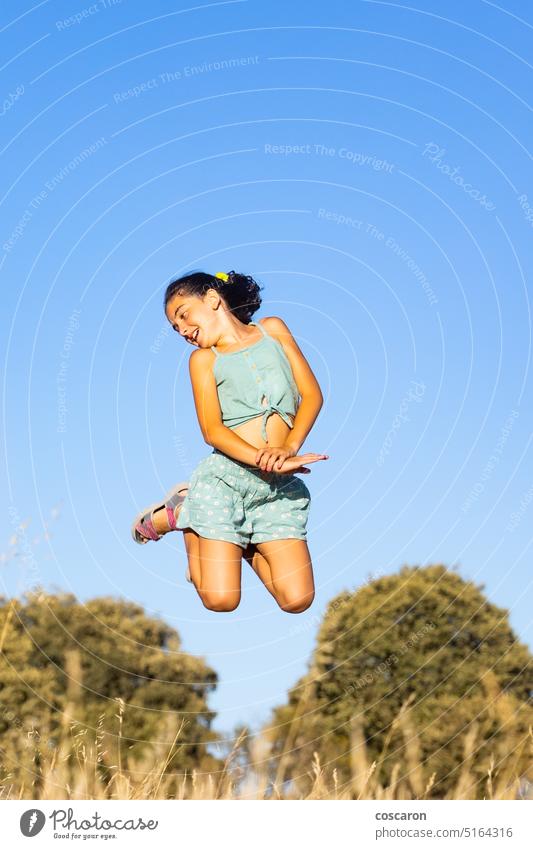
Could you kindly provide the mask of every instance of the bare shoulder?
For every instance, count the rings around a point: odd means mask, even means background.
[[[197,362],[202,362],[202,358],[206,361],[214,358],[214,354],[211,348],[195,348],[190,355],[189,362],[195,358]]]
[[[189,358],[189,368],[191,372],[203,369],[209,367],[215,358],[215,355],[210,348],[198,348],[193,350]]]
[[[281,344],[288,358],[300,395],[313,395],[313,397],[321,397],[320,387],[305,356],[298,345],[285,321],[277,316],[270,316],[259,320],[265,330]]]
[[[294,341],[291,331],[283,319],[277,316],[271,316],[269,317],[265,317],[259,320],[267,332],[277,338],[281,341],[288,342]]]

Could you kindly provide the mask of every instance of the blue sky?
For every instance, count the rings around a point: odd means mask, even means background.
[[[134,600],[178,629],[186,651],[203,656],[221,675],[212,703],[218,729],[229,733],[237,721],[259,725],[307,667],[321,614],[332,596],[405,564],[444,563],[481,584],[492,601],[509,610],[511,623],[522,640],[531,645],[532,408],[530,287],[533,246],[533,205],[529,52],[533,14],[520,2],[418,3],[377,2],[264,4],[259,2],[134,4],[45,2],[2,10],[2,234],[1,239],[3,388],[2,392],[4,545],[0,570],[3,594],[18,594],[36,584],[73,592],[81,599],[110,594]],[[129,537],[133,515],[190,473],[211,448],[202,441],[192,403],[187,364],[190,349],[169,328],[162,309],[164,288],[172,277],[192,269],[251,273],[264,287],[260,316],[279,315],[287,322],[321,383],[327,401],[304,449],[331,455],[305,478],[313,496],[308,530],[317,590],[314,606],[299,617],[281,612],[245,563],[242,605],[229,617],[206,611],[184,577],[185,555],[180,534],[140,548]]]

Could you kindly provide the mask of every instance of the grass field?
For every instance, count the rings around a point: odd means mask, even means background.
[[[172,761],[180,747],[179,730],[163,758],[157,745],[145,747],[142,759],[135,755],[132,747],[130,757],[111,756],[112,751],[119,753],[125,705],[117,699],[118,730],[111,734],[103,727],[103,714],[92,740],[88,730],[69,720],[70,710],[65,711],[60,745],[49,746],[46,739],[36,733],[29,735],[21,757],[16,764],[3,762],[3,776],[0,786],[0,799],[54,800],[109,799],[193,799],[197,800],[230,799],[321,799],[325,800],[372,799],[427,799],[435,779],[434,775],[424,782],[416,735],[407,736],[401,761],[394,763],[389,784],[379,782],[380,762],[369,762],[360,726],[354,725],[352,738],[350,782],[340,785],[335,769],[327,781],[316,751],[309,766],[310,788],[305,795],[298,791],[297,782],[284,780],[279,787],[272,775],[287,775],[282,755],[274,764],[270,761],[268,740],[261,734],[255,736],[247,747],[246,767],[243,767],[243,734],[237,739],[221,770],[210,774],[193,770],[188,774],[172,772]],[[472,774],[471,765],[476,739],[474,727],[465,736],[463,742],[463,761],[453,789],[445,798],[452,799],[533,799],[533,785],[515,773],[514,762],[523,746],[533,752],[533,729],[503,763],[493,763],[481,781]]]

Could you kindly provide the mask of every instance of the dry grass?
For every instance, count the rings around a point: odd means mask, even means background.
[[[428,798],[436,779],[435,772],[426,780],[421,755],[420,739],[411,715],[412,696],[406,700],[385,736],[379,760],[370,761],[360,715],[354,715],[350,729],[350,780],[341,786],[335,769],[325,771],[315,750],[309,767],[306,793],[301,792],[290,774],[290,755],[305,715],[307,692],[305,687],[289,728],[283,752],[273,759],[267,730],[246,739],[246,732],[241,732],[220,771],[210,774],[196,770],[186,773],[172,770],[173,762],[182,747],[183,722],[176,727],[176,714],[169,712],[160,734],[171,741],[165,756],[161,757],[160,740],[148,745],[126,747],[122,732],[126,706],[122,698],[117,698],[116,728],[111,731],[105,728],[105,714],[100,715],[93,733],[74,719],[81,699],[81,670],[78,651],[66,652],[65,669],[69,683],[66,709],[62,712],[59,739],[52,740],[46,729],[25,731],[22,727],[9,757],[0,746],[0,799],[50,800],[247,799],[269,800],[274,799],[383,800]],[[513,733],[514,703],[498,686],[494,676],[487,673],[483,681],[491,709],[509,731],[505,750],[499,745],[495,750],[485,778],[482,795],[485,799],[533,799],[533,785],[518,773],[518,764],[524,762],[524,752],[533,755],[533,729],[520,739]],[[472,799],[479,797],[479,777],[475,778],[473,768],[479,728],[474,721],[462,738],[463,756],[454,787],[445,794],[447,799]],[[383,781],[382,773],[392,740],[399,729],[404,742],[399,759],[394,761],[388,782]],[[11,616],[10,609],[0,639],[0,653]]]
[[[274,771],[270,759],[270,745],[265,734],[259,734],[248,740],[246,772],[237,762],[243,750],[244,732],[239,736],[219,773],[207,774],[193,770],[188,774],[172,772],[172,762],[180,748],[179,739],[182,727],[176,732],[164,758],[156,754],[158,746],[144,747],[142,757],[135,753],[135,747],[127,748],[128,756],[120,755],[125,704],[117,698],[117,732],[109,733],[105,730],[103,713],[91,740],[87,730],[71,719],[72,707],[65,714],[59,745],[49,746],[46,735],[32,732],[31,743],[16,764],[4,763],[4,770],[10,770],[0,783],[0,799],[54,800],[107,799],[188,799],[201,800],[224,799],[327,799],[331,800],[368,799],[427,799],[435,778],[434,774],[424,783],[418,742],[406,704],[394,722],[387,738],[379,761],[370,762],[360,720],[354,717],[351,729],[351,779],[348,785],[340,786],[335,769],[328,782],[316,751],[309,767],[310,789],[303,795],[285,778],[281,783],[278,776],[286,776],[288,765],[277,762]],[[493,761],[487,773],[483,796],[488,799],[515,799],[524,797],[523,783],[513,771],[510,758],[503,771]],[[476,727],[472,726],[463,739],[463,762],[454,789],[445,796],[451,799],[475,798],[471,793],[474,786],[470,765],[476,742]],[[388,784],[380,782],[380,772],[394,728],[400,728],[405,742],[402,761],[394,764]],[[531,728],[526,743],[533,750],[533,733]],[[495,766],[498,779],[494,780]]]

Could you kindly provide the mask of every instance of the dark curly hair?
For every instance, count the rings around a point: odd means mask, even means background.
[[[164,306],[165,310],[170,299],[177,294],[191,295],[202,297],[211,287],[219,292],[231,312],[243,323],[249,324],[253,315],[260,307],[262,299],[259,293],[262,288],[251,276],[237,273],[233,271],[228,272],[228,281],[201,271],[195,271],[180,277],[169,283],[166,289],[164,299]]]

